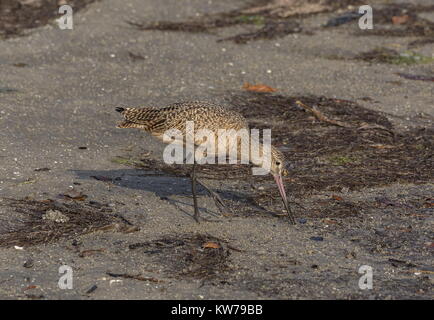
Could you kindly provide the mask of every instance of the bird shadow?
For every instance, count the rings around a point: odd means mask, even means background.
[[[132,189],[151,192],[161,199],[167,201],[173,205],[179,210],[192,218],[192,214],[181,207],[186,206],[193,208],[193,201],[182,201],[177,199],[173,199],[173,196],[192,199],[191,186],[191,181],[189,177],[184,177],[172,176],[157,172],[151,172],[135,169],[117,169],[113,170],[71,170],[79,180],[92,180],[105,183],[109,183],[122,188]],[[218,193],[222,198],[227,200],[243,202],[247,205],[246,195],[239,192],[229,191],[226,190]],[[205,207],[199,207],[199,210],[213,216],[222,217],[221,213]],[[198,196],[211,196],[199,183],[198,187]]]

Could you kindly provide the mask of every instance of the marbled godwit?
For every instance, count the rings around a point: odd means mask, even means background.
[[[118,128],[137,128],[148,132],[162,140],[164,135],[168,130],[173,129],[179,130],[186,135],[187,121],[192,121],[194,124],[194,132],[202,129],[211,130],[218,139],[218,131],[222,129],[239,131],[243,129],[248,130],[248,124],[245,118],[241,114],[222,106],[205,102],[196,101],[190,102],[175,103],[166,107],[122,108],[115,109],[123,115],[125,120],[117,125]],[[274,177],[281,196],[291,224],[295,224],[295,220],[289,207],[283,182],[282,175],[287,175],[285,156],[276,148],[271,145],[270,167],[270,171]],[[196,159],[193,164],[192,172],[190,176],[191,180],[194,205],[194,217],[197,222],[199,221],[199,212],[197,201],[196,183],[200,184],[210,193],[220,210],[225,205],[219,196],[196,177]],[[250,162],[255,165],[260,166],[261,164],[251,158]],[[203,141],[194,140],[194,145],[200,145]],[[264,150],[262,143],[259,143],[259,149]],[[242,148],[238,148],[239,153]]]

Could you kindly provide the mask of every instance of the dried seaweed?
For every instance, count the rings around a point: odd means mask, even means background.
[[[13,246],[13,245],[24,246],[29,246],[57,241],[62,238],[68,238],[97,231],[113,231],[130,232],[131,226],[126,224],[121,218],[111,214],[111,209],[106,207],[94,206],[75,202],[65,203],[49,200],[44,200],[40,201],[34,200],[1,199],[0,206],[10,208],[17,213],[20,218],[12,225],[10,221],[4,222],[0,235],[0,247]],[[68,219],[60,221],[49,220],[44,217],[50,211],[59,213]],[[7,219],[15,219],[13,215]]]
[[[281,22],[267,22],[267,24],[261,28],[255,31],[247,33],[244,33],[218,40],[218,42],[223,41],[234,41],[235,43],[242,44],[246,43],[249,41],[261,39],[271,39],[283,37],[289,34],[298,33],[302,31],[300,24],[294,21],[283,21]]]
[[[402,3],[398,4],[393,4],[385,5],[384,7],[375,9],[375,21],[376,25],[374,29],[370,30],[359,30],[354,34],[362,36],[370,35],[394,37],[404,37],[417,36],[422,38],[413,43],[412,46],[419,45],[430,42],[434,35],[434,22],[423,18],[419,16],[420,13],[433,12],[434,10],[434,5],[420,5],[408,3]],[[393,17],[401,17],[406,15],[406,19],[405,23],[394,25],[393,22]]]
[[[303,29],[299,22],[294,20],[299,18],[306,17],[323,12],[335,11],[341,8],[345,8],[349,5],[361,3],[361,1],[357,0],[334,1],[330,0],[310,0],[308,4],[300,0],[296,9],[292,4],[286,6],[278,6],[272,10],[269,6],[274,1],[255,1],[244,7],[235,10],[213,14],[207,14],[197,17],[192,17],[186,20],[177,22],[171,21],[139,22],[126,22],[141,30],[177,31],[179,32],[202,33],[211,33],[220,28],[238,25],[250,25],[258,27],[254,31],[244,32],[217,41],[233,41],[240,44],[259,39],[271,39],[283,37],[289,34],[302,32]],[[290,14],[280,14],[290,10]],[[316,7],[321,8],[318,10],[312,10]],[[307,6],[307,10],[302,9]]]
[[[170,235],[154,240],[147,242],[132,244],[128,247],[132,250],[139,249],[145,249],[144,253],[154,258],[156,262],[163,264],[166,268],[166,272],[168,272],[175,277],[206,279],[214,278],[230,270],[228,265],[230,252],[230,247],[225,240],[219,239],[210,235],[197,234],[193,235],[189,234],[180,234],[178,235]],[[210,242],[216,243],[215,247],[204,245]]]
[[[30,29],[46,25],[56,18],[60,17],[58,0],[43,0],[27,1],[3,0],[0,3],[0,37],[8,38],[16,36],[22,35],[24,31]],[[73,8],[74,13],[84,8],[97,0],[68,0],[68,4]]]

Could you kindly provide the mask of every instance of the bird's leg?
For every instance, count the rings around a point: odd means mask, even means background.
[[[194,203],[194,218],[199,224],[199,211],[197,203],[197,199],[196,180],[196,163],[194,160],[191,176],[190,174],[192,186],[193,201]]]
[[[198,183],[207,190],[215,202],[216,205],[222,214],[222,215],[227,216],[229,211],[230,214],[232,212],[224,203],[220,196],[214,191],[209,187],[202,181],[198,179],[196,179],[197,183]]]

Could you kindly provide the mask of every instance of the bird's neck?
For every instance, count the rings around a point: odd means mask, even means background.
[[[271,166],[272,159],[273,153],[273,146],[269,143],[264,143],[255,139],[251,139],[249,154],[250,152],[250,162],[254,165],[263,169],[265,174],[269,173]]]

